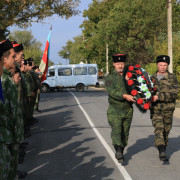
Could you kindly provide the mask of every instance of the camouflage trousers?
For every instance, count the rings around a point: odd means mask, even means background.
[[[155,146],[163,145],[167,146],[168,144],[168,136],[172,127],[173,117],[174,110],[169,110],[158,109],[154,109],[156,110],[151,111],[151,115],[152,123],[155,129],[154,131],[155,137]]]
[[[123,147],[127,146],[129,134],[130,127],[132,120],[133,112],[133,108],[129,108],[126,113],[121,113],[121,110],[116,108],[111,105],[110,105],[108,109],[107,115],[108,119],[108,122],[111,127],[112,130],[111,133],[112,144],[115,145],[121,145],[119,146]]]
[[[8,145],[4,143],[0,143],[0,180],[7,180],[9,172],[10,172],[10,166],[11,156],[10,152],[8,148]]]
[[[39,108],[40,94],[40,89],[38,89],[36,97],[35,105],[34,106],[34,110],[38,110]]]
[[[15,142],[9,145],[9,150],[11,155],[10,168],[10,169],[7,180],[16,180],[18,179],[17,175],[18,165],[19,149],[19,143],[17,142]]]

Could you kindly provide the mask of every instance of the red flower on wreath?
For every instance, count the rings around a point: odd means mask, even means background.
[[[145,103],[143,106],[143,108],[147,110],[148,109],[150,108],[150,104],[149,103]]]
[[[131,93],[131,95],[136,96],[138,92],[136,91],[138,90],[132,90]]]
[[[136,70],[136,72],[137,74],[142,75],[142,72],[140,70]]]
[[[146,80],[144,76],[142,74],[142,78],[145,80]]]
[[[130,72],[127,73],[128,78],[131,78],[132,77],[132,73]]]
[[[143,98],[142,100],[141,98],[137,100],[137,104],[139,104],[139,105],[143,104]]]
[[[134,81],[132,80],[128,80],[128,85],[130,86],[134,84]]]
[[[133,66],[129,66],[128,69],[129,71],[133,71],[134,69],[134,67]]]
[[[155,86],[154,89],[155,92],[157,90]]]
[[[138,64],[135,65],[136,68],[140,68],[140,65]]]

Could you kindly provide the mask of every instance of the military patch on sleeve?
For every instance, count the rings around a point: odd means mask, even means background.
[[[106,87],[110,87],[112,83],[112,81],[111,80],[107,80],[105,83]]]

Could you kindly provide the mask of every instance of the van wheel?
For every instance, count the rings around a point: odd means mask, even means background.
[[[79,92],[83,92],[84,90],[84,84],[79,83],[79,84],[76,85],[76,90]]]
[[[49,86],[45,84],[42,84],[41,87],[41,92],[45,93],[49,91]]]
[[[95,86],[95,87],[99,88],[100,86],[98,82],[97,82]]]

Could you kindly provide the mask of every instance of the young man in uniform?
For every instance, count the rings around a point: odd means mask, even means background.
[[[111,136],[112,140],[112,144],[113,144],[116,151],[115,156],[117,160],[121,163],[124,161],[123,153],[125,146],[127,146],[130,127],[132,119],[133,113],[133,111],[132,102],[136,102],[131,94],[130,96],[126,90],[125,83],[125,78],[124,71],[126,56],[125,54],[117,54],[112,56],[113,60],[113,65],[115,69],[113,73],[108,75],[107,76],[105,81],[106,89],[108,93],[109,97],[108,102],[109,100],[109,105],[107,113],[108,121],[112,129]]]
[[[176,76],[168,71],[168,66],[170,63],[170,57],[166,55],[159,55],[157,58],[157,65],[158,71],[154,74],[151,76],[153,77],[155,81],[155,85],[157,88],[157,92],[155,96],[153,97],[154,101],[151,111],[151,115],[152,123],[155,129],[154,133],[155,135],[155,146],[158,148],[159,152],[159,156],[160,160],[165,161],[163,160],[168,160],[167,156],[165,152],[166,151],[166,147],[168,144],[168,136],[172,127],[173,115],[175,108],[175,104],[177,96],[179,90],[178,86],[178,82]]]
[[[3,71],[3,66],[4,62],[3,55],[5,51],[9,48],[4,47],[4,45],[5,41],[4,41],[0,43],[0,180],[2,180],[7,179],[10,171],[10,168],[11,156],[9,148],[8,148],[11,143],[13,138],[10,130],[7,124],[8,120],[9,121],[4,103],[3,91],[2,89],[1,78]]]
[[[24,135],[23,126],[23,122],[22,111],[20,107],[20,105],[17,99],[18,94],[16,85],[13,80],[12,77],[15,72],[16,68],[15,63],[15,53],[12,44],[9,40],[5,40],[4,44],[4,48],[7,50],[3,53],[2,59],[3,57],[4,63],[4,69],[1,80],[2,80],[2,86],[4,98],[4,106],[6,110],[6,117],[8,117],[7,125],[9,129],[11,138],[8,143],[8,147],[10,151],[11,157],[10,165],[10,169],[7,180],[13,180],[17,178],[18,157],[19,153],[19,145],[23,140],[23,133]]]

